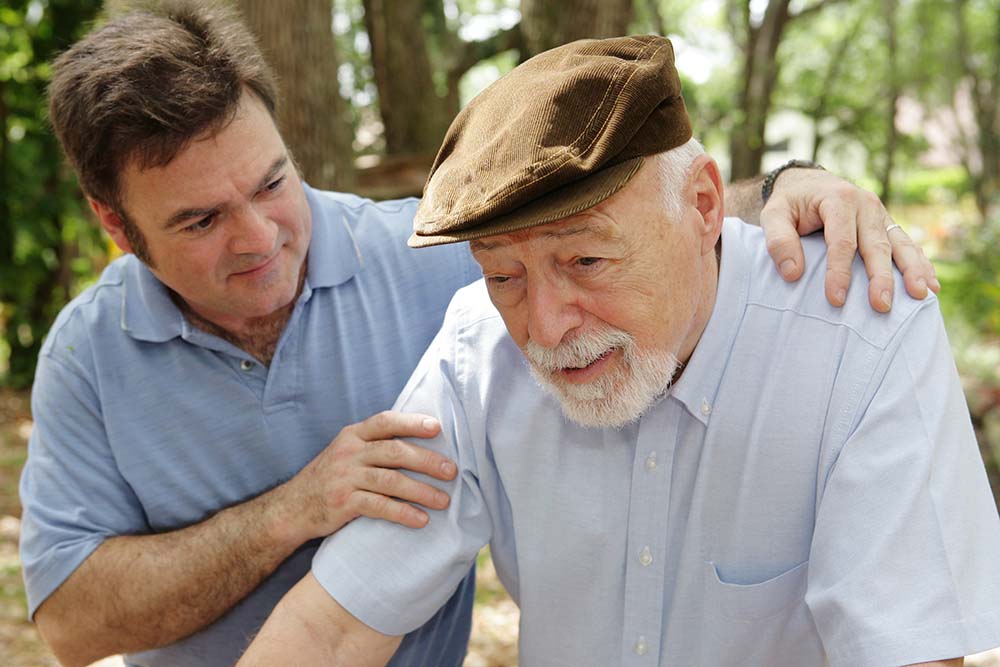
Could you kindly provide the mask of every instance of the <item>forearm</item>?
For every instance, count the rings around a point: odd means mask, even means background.
[[[291,590],[280,602],[240,661],[238,667],[270,667],[274,665],[327,665],[331,667],[384,667],[400,644],[402,638],[378,633],[351,615],[325,591],[311,572]]]
[[[256,588],[299,544],[277,533],[282,521],[275,499],[276,490],[245,503],[223,510],[208,520],[177,531],[154,535],[113,537],[104,542],[40,607],[35,618],[40,631],[64,665],[84,665],[107,655],[148,649],[175,642],[210,624]]]
[[[724,209],[727,216],[738,217],[748,223],[755,225],[760,225],[760,215],[763,205],[761,194],[762,176],[727,184],[724,190]]]

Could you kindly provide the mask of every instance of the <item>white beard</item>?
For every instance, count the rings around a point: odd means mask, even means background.
[[[524,351],[532,374],[538,383],[558,398],[564,415],[569,419],[586,427],[621,428],[638,419],[659,398],[667,392],[680,363],[672,353],[640,350],[633,336],[613,326],[581,334],[549,350],[529,340]],[[585,384],[571,384],[559,376],[559,371],[565,368],[583,368],[616,348],[622,350],[623,363],[620,367],[606,370],[597,379]]]

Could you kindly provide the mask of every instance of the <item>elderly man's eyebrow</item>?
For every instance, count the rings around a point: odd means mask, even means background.
[[[183,209],[172,214],[168,219],[164,227],[168,230],[193,219],[199,219],[210,215],[219,213],[223,207],[222,203],[208,207]],[[273,161],[267,172],[258,182],[254,190],[254,194],[265,188],[287,165],[289,159],[286,154]]]
[[[547,239],[564,239],[579,236],[594,236],[602,240],[614,241],[619,239],[620,235],[614,227],[594,221],[586,221],[563,227],[556,227],[542,231],[538,236]],[[470,240],[470,249],[473,253],[493,250],[497,248],[513,244],[519,239],[519,233],[509,234]]]

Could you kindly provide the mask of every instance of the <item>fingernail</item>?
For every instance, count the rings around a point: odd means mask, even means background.
[[[435,500],[438,505],[445,506],[449,503],[449,496],[442,492],[440,492],[435,495]]]
[[[457,471],[456,465],[449,461],[441,464],[440,468],[442,473],[449,476],[454,475]]]
[[[892,293],[888,290],[883,290],[881,293],[881,301],[887,308],[891,308],[892,302]]]
[[[932,280],[931,284],[935,290],[935,291],[939,291],[941,289],[941,285],[937,278],[935,277],[936,278],[932,278]]]
[[[842,288],[837,290],[835,296],[839,303],[844,303],[846,300],[846,290]]]
[[[927,287],[927,282],[923,278],[919,278],[917,281],[917,285],[920,291],[925,292],[926,292],[928,285]]]
[[[795,261],[790,259],[785,259],[780,265],[780,270],[783,276],[787,277],[793,274],[796,267]]]
[[[425,418],[422,422],[423,428],[427,430],[431,430],[435,428],[437,424],[436,420],[429,418]]]

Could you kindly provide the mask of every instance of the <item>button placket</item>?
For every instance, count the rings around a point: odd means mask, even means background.
[[[625,606],[622,630],[622,666],[651,664],[647,657],[659,655],[659,632],[662,624],[665,581],[661,566],[656,565],[661,554],[665,553],[667,518],[669,513],[671,464],[676,438],[680,404],[668,399],[642,418],[636,443],[629,508],[627,557],[625,579]]]

